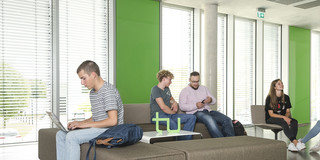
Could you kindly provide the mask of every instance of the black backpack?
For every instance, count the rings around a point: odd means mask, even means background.
[[[107,130],[95,138],[91,139],[89,142],[90,146],[87,153],[86,158],[88,160],[89,160],[89,154],[92,147],[94,148],[94,160],[96,159],[96,154],[95,147],[96,143],[98,145],[109,149],[115,147],[130,145],[134,144],[141,140],[143,133],[142,128],[134,124],[120,124],[122,125],[118,125],[111,127]]]
[[[232,120],[233,125],[235,134],[235,136],[241,136],[245,135],[246,137],[247,134],[242,124],[237,120]]]

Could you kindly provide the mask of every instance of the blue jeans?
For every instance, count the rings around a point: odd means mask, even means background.
[[[56,137],[56,142],[57,160],[80,160],[80,144],[88,142],[92,139],[96,137],[108,129],[109,128],[88,128],[84,129],[80,129],[67,132],[69,133],[62,131],[61,130],[57,132]]]
[[[233,126],[232,121],[229,117],[217,111],[209,111],[205,109],[202,111],[198,111],[195,113],[194,114],[199,122],[204,123],[208,130],[211,136],[211,137],[215,138],[220,137],[224,137],[235,136],[234,130]],[[222,127],[221,132],[218,125],[221,125]]]
[[[309,141],[309,140],[317,135],[318,135],[318,134],[320,131],[320,120],[318,120],[316,124],[308,133],[301,141],[303,143],[305,143]]]
[[[181,124],[184,124],[183,130],[189,131],[193,131],[195,126],[196,118],[194,115],[188,114],[171,114],[159,113],[159,118],[169,118],[170,120],[170,129],[172,130],[176,130],[178,126],[177,123],[177,118],[181,118],[180,119]],[[181,136],[177,138],[180,140],[191,140],[192,138],[192,136]],[[167,122],[165,121],[159,121],[159,124],[167,126]],[[155,124],[157,122],[153,121],[152,122],[152,118],[155,118],[155,116],[154,114],[151,118],[151,123]]]

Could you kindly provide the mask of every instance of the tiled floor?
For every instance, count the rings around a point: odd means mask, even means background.
[[[38,160],[38,143],[23,143],[25,144],[17,145],[9,145],[1,146],[0,144],[0,160]],[[309,148],[314,145],[320,140],[320,136],[318,135],[306,144],[307,148],[305,150],[298,152],[293,152],[287,151],[287,159],[290,160],[320,160],[320,155],[319,153],[315,153],[309,152]],[[274,139],[274,134],[272,131],[268,130],[264,130],[259,128],[251,127],[247,126],[246,130],[249,136],[253,136],[262,137],[270,139]],[[302,138],[310,129],[310,125],[305,125],[307,126],[299,127],[298,138]],[[289,141],[282,131],[278,133],[278,139],[284,141],[285,141],[288,145]],[[312,127],[315,124],[311,124]]]

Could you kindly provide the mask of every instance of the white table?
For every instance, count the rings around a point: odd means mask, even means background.
[[[194,132],[182,130],[181,129],[179,133],[168,133],[168,131],[166,130],[162,130],[162,134],[160,134],[156,131],[143,132],[143,136],[141,140],[140,141],[140,142],[149,143],[150,145],[151,139],[157,139],[169,137],[188,136],[186,135],[200,135],[202,139],[202,134],[197,132]]]

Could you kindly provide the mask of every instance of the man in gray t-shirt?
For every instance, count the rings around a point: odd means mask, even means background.
[[[123,124],[123,104],[117,89],[112,85],[104,81],[100,76],[100,71],[98,66],[95,62],[91,61],[85,61],[77,68],[77,74],[81,80],[81,84],[90,89],[90,97],[92,116],[91,118],[81,121],[77,121],[69,122],[68,125],[69,132],[57,131],[56,138],[57,160],[71,159],[80,160],[80,144],[85,143],[101,134],[106,131],[109,127],[114,126],[119,124]],[[72,131],[77,128],[83,128],[81,129]]]
[[[178,109],[178,105],[177,103],[172,96],[169,87],[171,83],[171,79],[175,78],[174,77],[172,73],[166,70],[162,70],[157,73],[157,76],[159,83],[151,89],[150,103],[150,107],[151,123],[155,123],[155,121],[152,121],[152,118],[155,118],[157,111],[159,114],[159,118],[169,118],[170,120],[170,129],[174,129],[173,130],[177,129],[177,118],[180,118],[180,122],[184,125],[183,130],[189,131],[193,131],[196,120],[196,116],[189,114],[177,114]],[[184,136],[180,138],[182,139],[192,139],[192,136]],[[167,125],[167,121],[159,121],[159,124],[163,125]]]

